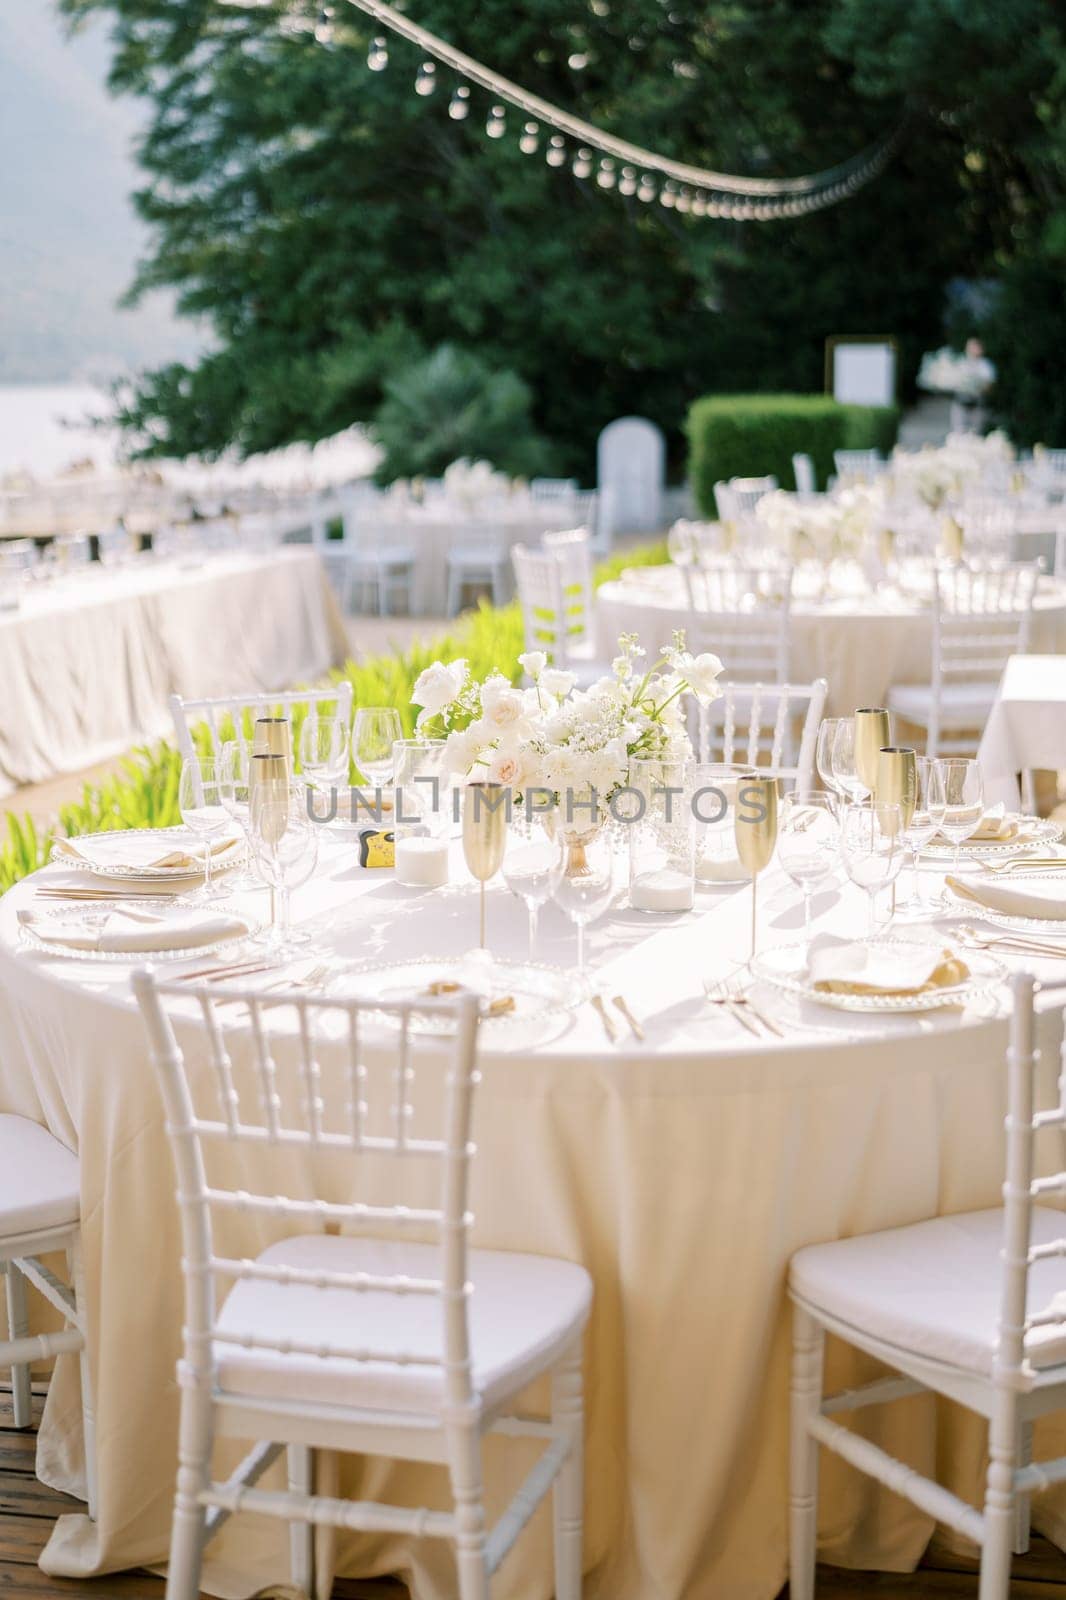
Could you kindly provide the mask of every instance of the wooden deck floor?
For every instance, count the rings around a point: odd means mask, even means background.
[[[80,1509],[80,1503],[39,1485],[34,1474],[35,1433],[13,1429],[10,1389],[0,1387],[0,1600],[164,1600],[164,1581],[141,1571],[78,1582],[47,1577],[35,1563],[57,1516],[70,1509]],[[956,1556],[935,1541],[920,1571],[910,1576],[850,1572],[820,1568],[816,1600],[976,1600],[976,1563]],[[1015,1559],[1011,1600],[1066,1600],[1066,1557],[1044,1540],[1035,1537],[1030,1555]],[[407,1600],[407,1591],[397,1582],[340,1580],[335,1588],[333,1600]],[[38,1421],[43,1403],[43,1390],[34,1390],[34,1423]],[[787,1586],[778,1600],[788,1600]]]

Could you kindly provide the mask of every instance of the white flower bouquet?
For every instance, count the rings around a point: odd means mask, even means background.
[[[861,554],[865,541],[876,525],[884,503],[884,488],[879,480],[873,484],[855,486],[816,501],[803,501],[787,491],[776,491],[764,496],[756,508],[756,518],[764,525],[777,548],[794,560],[812,558],[826,565],[836,558],[856,557]]]
[[[457,776],[486,778],[520,791],[534,788],[558,798],[568,793],[586,803],[593,795],[601,811],[627,782],[630,760],[643,758],[672,763],[690,760],[693,750],[685,725],[683,696],[689,692],[706,705],[720,696],[721,659],[710,653],[691,655],[681,632],[653,666],[642,671],[638,664],[644,654],[635,635],[622,635],[612,672],[584,691],[577,691],[573,674],[550,666],[544,652],[531,651],[518,658],[533,685],[517,689],[500,673],[479,682],[471,678],[466,660],[433,664],[418,677],[411,702],[420,707],[416,725],[421,733],[445,737],[447,768]]]
[[[960,354],[947,347],[923,355],[917,379],[918,386],[929,392],[950,394],[961,400],[975,403],[991,388],[996,376],[995,366],[982,354],[969,352]]]

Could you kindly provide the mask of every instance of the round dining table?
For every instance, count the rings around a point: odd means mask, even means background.
[[[883,705],[890,686],[929,683],[932,669],[933,612],[930,595],[904,592],[886,581],[872,588],[854,570],[840,593],[822,593],[821,580],[797,568],[791,610],[790,680],[798,685],[825,676],[829,685],[826,715],[850,715],[857,706]],[[698,627],[700,648],[714,649],[714,614],[691,612],[682,568],[670,563],[657,567],[628,569],[619,579],[603,584],[597,592],[597,627],[600,658],[610,660],[617,652],[617,642],[622,633],[636,633],[649,655],[671,643],[675,630]],[[1048,655],[1066,652],[1066,581],[1041,577],[1035,594],[1030,650]]]
[[[843,1012],[760,985],[749,992],[775,1027],[749,1026],[713,998],[713,985],[747,958],[751,887],[701,886],[691,913],[642,915],[620,895],[589,935],[592,982],[619,1023],[613,1042],[593,1006],[580,999],[531,1023],[482,1025],[472,1184],[475,1245],[578,1260],[591,1272],[596,1297],[586,1341],[585,1600],[774,1600],[786,1578],[790,1320],[785,1286],[790,1256],[801,1246],[999,1203],[1002,1178],[1008,988],[993,986],[962,1007],[891,1016]],[[19,883],[0,902],[0,1108],[43,1123],[79,1156],[89,1358],[95,1384],[99,1516],[62,1515],[40,1560],[46,1572],[73,1578],[166,1561],[175,1477],[182,1290],[179,1220],[161,1099],[129,983],[134,962],[48,956],[26,943],[17,913],[45,905],[39,891],[86,881],[55,865]],[[245,980],[254,986],[312,974],[329,989],[355,963],[463,952],[477,941],[477,891],[455,842],[448,888],[402,888],[389,870],[360,868],[356,839],[334,827],[323,834],[317,877],[294,894],[294,922],[312,937],[299,961]],[[831,1457],[822,1463],[820,1557],[841,1566],[911,1569],[931,1536],[932,1520]],[[852,1422],[894,1454],[978,1502],[983,1490],[985,1435],[977,1420],[929,1396],[860,1413]],[[319,1540],[319,1593],[328,1597],[332,1575],[403,1574],[417,1600],[453,1600],[456,1581],[445,1542],[347,1534]],[[243,1598],[286,1578],[284,1527],[236,1515],[209,1546],[203,1586],[214,1595]],[[45,1482],[79,1495],[85,1491],[76,1358],[59,1357],[39,1431],[37,1471]],[[440,1469],[361,1458],[322,1459],[319,1471],[348,1494],[446,1506],[449,1487]],[[499,1600],[551,1600],[551,1514],[542,1508],[493,1580]],[[761,946],[800,940],[804,912],[796,889],[774,864],[759,880]],[[528,959],[526,910],[497,879],[487,890],[487,934],[494,960]],[[814,893],[816,928],[863,938],[868,902],[840,873]],[[488,1441],[486,1470],[491,1516],[528,1471],[527,1440]],[[573,972],[576,931],[555,906],[543,910],[535,959]],[[205,1069],[205,1042],[196,1005],[178,1000],[173,1015],[190,1074]],[[835,1389],[864,1381],[872,1364],[831,1341],[826,1382]],[[1062,1538],[1062,1494],[1036,1500],[1035,1523]],[[228,903],[250,919],[266,917],[266,891],[251,889]],[[1066,1449],[1066,1430],[1052,1418],[1038,1428],[1037,1451]],[[613,1008],[623,997],[645,1034],[639,1039]],[[1047,1049],[1040,1073],[1053,1094],[1057,1052]],[[201,960],[158,963],[167,977],[205,965]],[[919,873],[927,897],[939,889],[939,869]],[[244,1452],[223,1442],[216,1474]]]

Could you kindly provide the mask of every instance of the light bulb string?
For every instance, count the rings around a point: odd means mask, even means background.
[[[491,70],[403,15],[383,0],[347,0],[351,4],[393,32],[409,40],[465,78],[538,121],[630,166],[655,172],[684,185],[750,199],[814,199],[822,192],[853,180],[866,181],[878,173],[899,146],[905,127],[905,117],[886,135],[844,162],[818,173],[792,178],[740,177],[681,163],[609,134],[533,94]]]

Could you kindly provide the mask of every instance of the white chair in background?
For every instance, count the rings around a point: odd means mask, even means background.
[[[1028,1500],[1034,1491],[1066,1480],[1066,1458],[1029,1465],[1033,1420],[1066,1407],[1066,1221],[1056,1203],[1066,1191],[1066,1171],[1037,1177],[1034,1134],[1045,1128],[1061,1139],[1066,1126],[1066,1106],[1035,1110],[1034,991],[1053,996],[1059,1008],[1066,1002],[1066,981],[1042,984],[1020,973],[1012,981],[1014,1003],[1007,1061],[1006,1184],[1001,1208],[945,1216],[876,1234],[809,1246],[794,1255],[789,1276],[793,1313],[790,1600],[814,1600],[819,1443],[981,1547],[980,1600],[1008,1600],[1011,1554],[1028,1548]],[[989,1420],[988,1484],[981,1512],[836,1420],[834,1416],[926,1392],[942,1395]],[[823,1396],[823,1349],[827,1331],[898,1373],[835,1396]]]
[[[529,488],[532,499],[546,501],[550,500],[567,499],[577,495],[579,488],[578,480],[574,478],[547,478],[541,477],[530,480]]]
[[[476,998],[409,1002],[313,998],[304,990],[263,992],[161,983],[145,970],[132,979],[163,1091],[181,1202],[186,1287],[179,1470],[167,1584],[167,1600],[198,1600],[203,1546],[230,1514],[245,1510],[289,1521],[293,1585],[312,1593],[313,1526],[448,1539],[457,1548],[457,1600],[490,1600],[490,1577],[549,1489],[554,1498],[555,1596],[580,1600],[582,1565],[582,1336],[591,1305],[592,1283],[581,1266],[553,1258],[469,1249],[470,1136],[478,1013]],[[446,1511],[356,1501],[313,1492],[313,1449],[436,1463],[450,1473],[453,1509]],[[487,1528],[483,1495],[482,1440],[491,1433],[540,1440],[542,1451],[505,1513]],[[209,1066],[189,1075],[162,1001],[182,994],[201,1010]],[[215,1237],[216,1217],[228,1241],[241,1218],[287,1225],[289,1232],[252,1259],[234,1259]],[[257,1441],[226,1483],[211,1478],[212,1441],[222,1436]],[[541,1375],[551,1378],[550,1420],[513,1413],[519,1393]],[[423,1074],[411,1023],[429,1008],[442,1024]],[[239,1052],[217,1009],[239,997],[251,1023]],[[299,1164],[299,1198],[277,1193],[280,1151]],[[289,1491],[256,1488],[261,1475],[286,1450]]]
[[[0,1339],[0,1367],[11,1367],[15,1428],[32,1426],[30,1362],[69,1353],[79,1354],[88,1511],[90,1518],[96,1518],[96,1457],[93,1394],[85,1337],[85,1295],[80,1236],[80,1184],[77,1158],[42,1126],[19,1116],[0,1114],[0,1272],[6,1279],[8,1339]],[[59,1331],[30,1336],[25,1296],[27,1282],[60,1312],[67,1326]],[[71,1285],[66,1285],[38,1258],[59,1250],[67,1253]]]
[[[447,591],[447,616],[454,617],[461,609],[464,589],[472,586],[489,587],[494,605],[500,605],[505,598],[506,573],[509,553],[505,533],[495,518],[467,520],[456,532],[455,541],[446,551]]]
[[[928,757],[974,752],[1008,657],[1028,651],[1034,593],[1040,564],[1024,563],[997,569],[973,571],[963,566],[939,570],[933,625],[931,683],[893,686],[886,697],[886,708],[926,731]]]
[[[784,683],[788,678],[791,642],[792,567],[778,562],[732,562],[718,565],[689,564],[682,567],[689,605],[686,627],[689,645],[693,651],[713,651],[726,662],[732,678],[769,683]]]
[[[553,666],[573,672],[580,687],[587,687],[610,670],[606,663],[596,658],[595,616],[576,595],[567,593],[566,566],[560,556],[550,549],[534,550],[518,543],[511,550],[517,593],[523,616],[526,651],[545,651]]]
[[[811,790],[816,786],[814,765],[818,730],[824,709],[828,688],[827,679],[821,678],[806,686],[783,683],[722,683],[722,696],[707,706],[699,705],[695,713],[697,728],[696,744],[700,761],[770,767],[798,791]]]
[[[842,449],[834,451],[834,465],[838,479],[869,480],[878,476],[886,470],[887,464],[877,449]]]
[[[327,538],[315,544],[346,612],[352,612],[360,593],[382,615],[394,614],[393,603],[398,593],[404,595],[409,609],[413,593],[416,551],[407,541],[414,531],[405,522],[382,519],[360,500],[341,503],[342,540]]]
[[[817,493],[817,481],[812,457],[807,453],[793,453],[792,462],[796,491],[802,495],[811,495]]]
[[[569,530],[544,533],[541,546],[560,562],[564,600],[571,617],[589,619],[585,631],[591,631],[595,612],[595,593],[593,573],[592,544],[590,529],[582,527]]]
[[[345,726],[351,725],[353,692],[351,681],[341,680],[324,688],[273,693],[269,692],[195,699],[173,694],[169,700],[177,747],[183,759],[192,758],[197,754],[192,729],[203,724],[208,729],[211,752],[217,757],[225,737],[235,737],[225,731],[225,723],[231,722],[236,730],[253,726],[257,716],[289,715],[294,707],[306,710],[332,707]]]

